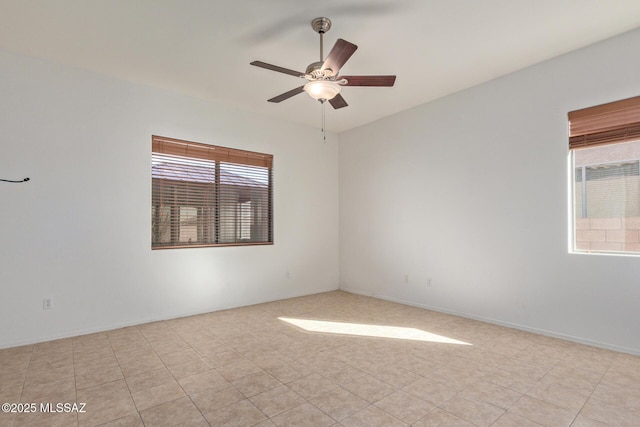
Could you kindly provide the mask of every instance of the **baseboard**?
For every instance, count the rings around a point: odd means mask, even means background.
[[[358,295],[376,298],[375,294],[371,292],[360,290],[344,287],[340,286],[339,290]]]
[[[441,307],[418,303],[412,301],[408,301],[389,296],[381,295],[365,291],[341,286],[340,290],[350,293],[379,299],[442,313],[479,321],[546,336],[565,340],[576,343],[609,350],[640,356],[640,349],[631,348],[592,340],[581,337],[573,336],[537,328],[533,328],[525,325],[497,320],[499,319],[488,318],[467,313],[451,310]]]
[[[0,350],[62,339],[103,332],[110,331],[127,327],[143,325],[143,324],[164,321],[210,313],[237,308],[246,307],[271,302],[307,296],[340,290],[337,286],[332,288],[320,289],[310,291],[277,296],[272,298],[260,299],[253,301],[248,301],[246,304],[217,306],[202,311],[188,312],[180,312],[168,313],[163,316],[144,318],[118,323],[114,323],[107,326],[74,330],[58,334],[37,338],[14,342],[0,343]]]

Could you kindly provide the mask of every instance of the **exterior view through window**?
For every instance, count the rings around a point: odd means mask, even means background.
[[[578,252],[601,253],[621,253],[640,254],[640,97],[637,97],[576,111],[569,113],[570,131],[570,146],[573,170],[572,196],[573,200],[573,251]]]
[[[271,155],[153,136],[152,141],[152,196],[151,219],[152,249],[231,245],[272,244],[272,159]]]

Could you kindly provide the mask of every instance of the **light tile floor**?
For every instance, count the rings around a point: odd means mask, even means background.
[[[540,426],[640,426],[640,357],[623,354],[380,300],[338,291],[126,328],[0,351],[0,402],[37,403],[37,413],[0,413],[0,426],[153,426],[178,425],[208,426]],[[85,413],[40,413],[40,403],[86,403]],[[316,321],[332,332],[309,332],[278,318]],[[369,332],[388,336],[384,338],[366,336]],[[389,338],[397,331],[404,338]]]

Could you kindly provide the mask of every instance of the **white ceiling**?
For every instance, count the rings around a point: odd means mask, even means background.
[[[311,29],[310,21],[317,16],[328,16],[333,22],[332,28],[325,36],[325,55],[338,37],[360,46],[342,70],[342,74],[397,74],[397,80],[394,88],[345,87],[342,93],[349,106],[340,110],[326,109],[327,129],[339,132],[358,126],[486,81],[640,26],[640,0],[628,0],[303,0],[0,0],[0,48],[77,66],[115,77],[220,101],[230,106],[316,127],[321,125],[321,105],[303,93],[279,104],[267,103],[267,99],[301,85],[305,80],[248,65],[254,59],[301,71],[310,63],[319,60],[319,36]]]

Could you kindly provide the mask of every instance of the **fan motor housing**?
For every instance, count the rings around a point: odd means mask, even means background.
[[[336,74],[329,68],[322,69],[323,62],[314,62],[309,65],[306,69],[305,74],[315,80],[320,79],[328,79],[334,76]]]

